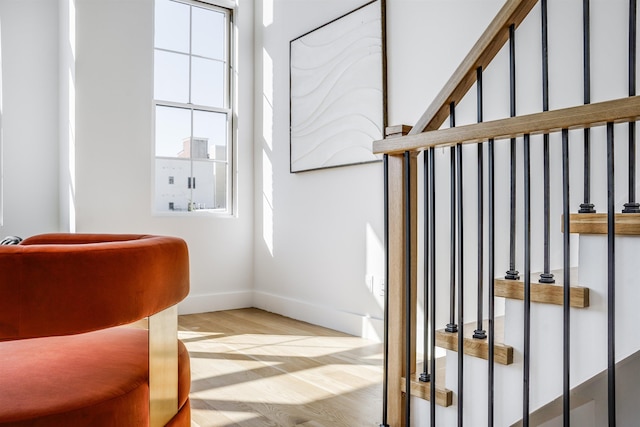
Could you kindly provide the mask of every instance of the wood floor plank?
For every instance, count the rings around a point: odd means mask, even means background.
[[[382,348],[380,344],[256,309],[244,309],[210,313],[179,316],[179,334],[190,352],[192,375],[192,426],[346,426],[376,426],[380,424],[381,410]]]

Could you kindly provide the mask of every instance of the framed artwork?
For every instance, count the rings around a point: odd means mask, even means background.
[[[382,157],[372,154],[372,141],[383,138],[383,75],[383,32],[380,0],[375,0],[290,41],[290,172],[298,172],[378,161]]]

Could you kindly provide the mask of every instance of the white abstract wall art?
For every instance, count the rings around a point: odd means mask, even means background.
[[[378,161],[381,157],[372,153],[372,141],[383,138],[383,62],[381,8],[379,0],[375,0],[349,13],[290,41],[290,172],[298,172]]]

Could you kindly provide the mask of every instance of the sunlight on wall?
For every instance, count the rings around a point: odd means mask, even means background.
[[[263,26],[266,27],[272,24],[273,22],[273,8],[274,10],[273,0],[264,0],[263,3]]]
[[[71,0],[69,3],[69,42],[70,52],[75,64],[76,50],[76,30],[75,26],[76,18],[76,11],[75,0]]]
[[[362,319],[361,337],[367,339],[378,342],[382,341],[384,337],[384,332],[380,330],[380,321],[372,319],[370,316],[363,316]]]
[[[263,98],[263,106],[262,110],[263,116],[263,138],[265,147],[270,153],[272,150],[272,127],[273,111],[271,106],[264,96]]]
[[[270,152],[273,148],[272,142],[273,136],[273,62],[269,54],[263,48],[263,98],[262,105],[263,116],[262,120],[263,136],[266,145]]]
[[[263,207],[262,211],[263,219],[263,239],[271,255],[274,255],[273,238],[273,169],[270,157],[272,152],[272,147],[273,131],[272,127],[273,119],[273,61],[267,52],[263,48],[263,74],[262,121],[263,137],[262,174],[263,196]]]
[[[70,0],[65,3],[68,8],[68,20],[66,29],[67,35],[66,39],[63,43],[64,66],[67,72],[63,74],[66,79],[62,87],[67,86],[66,99],[61,99],[61,132],[65,132],[61,136],[61,144],[66,144],[61,149],[61,156],[67,157],[61,159],[62,165],[66,165],[66,170],[61,177],[63,188],[67,186],[65,198],[66,210],[61,217],[64,222],[63,226],[70,232],[76,232],[76,226],[75,189],[76,189],[75,150],[76,108],[75,68],[76,48],[76,8],[74,0]]]
[[[384,280],[385,274],[384,267],[384,249],[383,242],[374,230],[370,223],[366,223],[366,230],[365,265],[365,284],[376,300],[379,306],[383,308],[384,302],[384,293],[385,287]]]
[[[263,162],[262,162],[263,178],[263,239],[272,257],[274,255],[273,240],[273,213],[272,190],[272,165],[266,150],[263,153]]]
[[[76,213],[75,204],[76,174],[75,165],[76,167],[75,156],[76,148],[75,139],[75,113],[76,107],[75,98],[75,85],[71,69],[69,69],[68,82],[69,86],[68,97],[69,116],[68,125],[68,209],[68,220],[69,232],[76,232]]]

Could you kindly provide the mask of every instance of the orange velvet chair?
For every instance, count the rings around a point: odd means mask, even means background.
[[[0,426],[90,426],[95,427],[190,426],[190,379],[189,356],[183,344],[177,338],[177,305],[189,292],[189,263],[186,243],[179,238],[146,235],[46,234],[27,238],[18,245],[0,246]],[[148,317],[149,330],[123,326]]]

